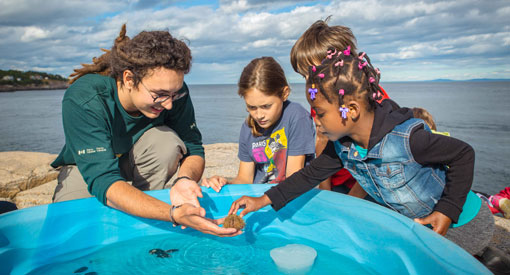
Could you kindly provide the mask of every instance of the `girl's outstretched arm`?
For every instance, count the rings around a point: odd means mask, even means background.
[[[240,208],[244,208],[244,210],[240,213],[240,217],[242,217],[247,214],[258,210],[263,207],[268,205],[271,204],[271,201],[267,195],[263,195],[260,197],[255,197],[243,196],[237,200],[233,202],[229,211],[229,215],[232,214],[236,214],[237,212]]]
[[[274,209],[278,210],[284,206],[290,201],[313,188],[321,182],[328,178],[343,167],[342,163],[335,151],[334,144],[330,141],[327,145],[322,154],[317,158],[310,162],[310,164],[292,175],[282,182],[265,192],[271,203]]]

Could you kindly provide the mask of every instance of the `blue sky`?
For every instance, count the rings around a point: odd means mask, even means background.
[[[502,0],[410,1],[402,0],[383,1],[377,0],[334,1],[270,1],[262,0],[214,1],[168,1],[148,0],[108,1],[0,0],[0,69],[36,70],[68,76],[81,63],[90,63],[92,58],[101,54],[100,48],[110,48],[122,24],[126,23],[129,37],[143,30],[154,30],[167,29],[177,38],[188,40],[193,56],[192,71],[184,78],[191,84],[236,83],[243,68],[251,59],[262,56],[273,56],[282,64],[290,82],[303,82],[303,78],[292,70],[289,60],[290,49],[298,37],[315,21],[332,15],[330,25],[344,25],[350,27],[357,38],[359,49],[368,53],[374,65],[382,70],[382,81],[412,81],[445,78],[459,80],[477,78],[510,78],[510,1]]]

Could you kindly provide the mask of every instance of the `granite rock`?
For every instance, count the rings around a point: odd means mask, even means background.
[[[0,152],[0,197],[10,198],[14,198],[19,192],[33,188],[50,181],[56,179],[58,175],[58,171],[50,166],[50,164],[56,157],[56,155],[46,153],[32,152],[12,151],[10,152]]]
[[[34,188],[20,192],[15,196],[13,200],[19,209],[52,203],[52,198],[57,184],[57,180],[54,180],[38,186]]]

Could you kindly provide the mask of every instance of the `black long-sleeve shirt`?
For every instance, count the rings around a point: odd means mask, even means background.
[[[468,193],[472,185],[474,166],[474,151],[471,146],[460,140],[446,136],[432,133],[419,126],[412,130],[409,141],[411,152],[416,162],[424,166],[441,164],[449,166],[446,173],[446,183],[443,193],[434,210],[442,213],[449,217],[453,222],[457,222]],[[322,154],[308,165],[284,181],[268,190],[265,194],[270,198],[274,209],[278,210],[295,198],[311,189],[335,173],[344,166],[335,151],[333,142],[329,141]],[[376,108],[372,130],[368,148],[369,150],[397,125],[412,117],[412,110],[405,108],[395,108],[390,101],[385,105],[383,101],[383,106]],[[341,138],[342,144],[347,145],[353,141],[348,138]]]

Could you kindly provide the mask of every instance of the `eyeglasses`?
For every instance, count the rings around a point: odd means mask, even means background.
[[[167,94],[159,95],[149,89],[140,81],[140,82],[142,85],[147,91],[152,98],[154,103],[161,103],[171,98],[172,102],[177,100],[185,96],[187,93],[186,91],[181,93],[175,92],[170,95]],[[156,94],[156,96],[153,96],[152,93]]]

